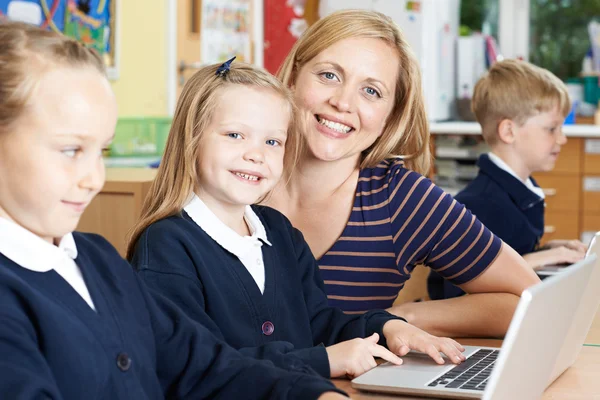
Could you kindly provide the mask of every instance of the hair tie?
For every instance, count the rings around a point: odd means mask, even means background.
[[[234,57],[225,62],[217,69],[216,74],[218,76],[224,77],[230,70],[230,66],[236,57],[235,55]]]

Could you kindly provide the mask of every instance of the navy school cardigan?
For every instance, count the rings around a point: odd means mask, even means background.
[[[293,373],[274,367],[272,363],[245,357],[215,337],[203,327],[190,320],[168,299],[147,290],[130,267],[107,241],[97,235],[74,233],[78,254],[76,261],[81,270],[97,311],[93,310],[62,277],[53,270],[42,273],[24,269],[0,253],[0,398],[13,400],[46,399],[187,399],[213,398],[236,399],[286,398],[293,399],[316,398],[324,392],[336,390],[331,383],[319,377],[299,372]]]
[[[224,249],[199,227],[185,212],[156,222],[143,232],[136,246],[132,262],[146,284],[175,302],[194,320],[203,324],[218,337],[243,353],[256,358],[269,359],[282,368],[306,363],[324,377],[330,377],[329,363],[325,347],[346,340],[366,337],[377,331],[380,336],[380,344],[386,344],[382,332],[383,324],[392,319],[402,319],[382,310],[370,311],[361,315],[348,315],[329,305],[317,264],[300,231],[294,228],[284,215],[270,207],[252,206],[265,228],[271,246],[262,245],[265,270],[265,289],[263,295],[251,275],[237,257]]]

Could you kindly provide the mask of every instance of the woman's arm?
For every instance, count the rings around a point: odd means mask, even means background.
[[[470,295],[452,299],[413,303],[407,303],[392,307],[388,311],[394,314],[403,316],[410,323],[435,335],[455,337],[502,337],[506,333],[521,294],[524,289],[539,282],[539,279],[523,258],[507,245],[503,243],[499,254],[487,269],[476,278],[459,286]]]

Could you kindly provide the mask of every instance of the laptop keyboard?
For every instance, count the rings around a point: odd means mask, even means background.
[[[483,391],[493,368],[500,350],[479,349],[464,361],[450,370],[446,373],[427,385],[430,387],[439,387],[474,390],[478,390]]]

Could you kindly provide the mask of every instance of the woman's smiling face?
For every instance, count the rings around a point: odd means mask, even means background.
[[[320,53],[301,68],[293,87],[296,101],[301,113],[308,121],[304,134],[312,156],[320,160],[329,161],[351,158],[359,159],[361,153],[372,145],[382,133],[394,104],[396,84],[399,68],[399,59],[394,49],[383,40],[372,38],[350,38],[339,41]]]

